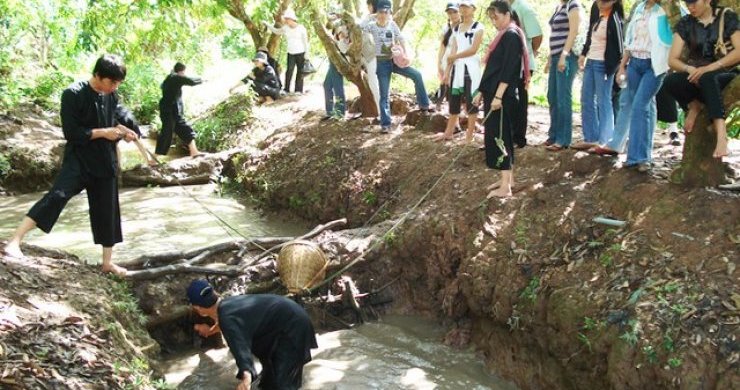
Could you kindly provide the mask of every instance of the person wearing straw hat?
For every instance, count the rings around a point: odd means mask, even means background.
[[[229,92],[231,93],[242,84],[251,84],[252,89],[257,93],[260,103],[269,104],[280,97],[280,85],[278,77],[274,70],[269,64],[267,55],[264,52],[258,51],[253,58],[254,67],[251,73],[241,80],[240,83],[230,88]]]
[[[295,86],[294,91],[297,93],[303,93],[303,75],[302,71],[305,59],[305,55],[309,48],[309,43],[307,31],[303,25],[298,24],[296,13],[291,9],[287,9],[282,16],[283,26],[276,28],[266,21],[263,22],[271,32],[280,35],[285,35],[287,42],[287,50],[288,54],[284,88],[285,92],[289,92],[294,70],[296,73]]]
[[[317,347],[314,329],[306,311],[295,302],[283,296],[268,294],[242,295],[221,298],[207,280],[200,279],[192,281],[185,292],[195,314],[212,319],[214,325],[202,324],[194,324],[194,330],[204,338],[220,332],[226,341],[238,367],[237,377],[240,381],[237,390],[249,390],[257,378],[253,355],[259,359],[263,368],[259,376],[259,389],[299,389],[302,384],[303,366],[312,359],[310,350]]]

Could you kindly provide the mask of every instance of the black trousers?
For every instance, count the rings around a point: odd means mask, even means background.
[[[734,72],[720,71],[712,71],[704,74],[699,80],[698,86],[688,81],[688,73],[682,72],[669,74],[664,81],[664,86],[672,97],[675,98],[679,105],[686,111],[690,102],[694,100],[698,100],[705,104],[708,115],[711,120],[720,119],[725,117],[722,97],[721,93],[723,88],[727,86],[738,74]]]
[[[517,146],[522,147],[526,146],[527,143],[526,136],[528,120],[528,91],[525,87],[524,80],[523,78],[518,87],[518,96],[519,100],[517,110],[516,120],[513,129],[513,141]],[[530,71],[530,75],[532,75],[534,71]]]
[[[38,228],[47,233],[51,231],[60,214],[70,199],[85,189],[87,192],[90,221],[94,242],[105,247],[111,247],[115,244],[122,242],[122,236],[117,181],[117,177],[98,178],[83,174],[75,167],[63,164],[59,174],[56,178],[51,190],[28,211],[27,216],[36,222]]]
[[[290,92],[290,86],[294,70],[296,74],[295,87],[294,92],[303,92],[303,75],[302,71],[304,65],[305,53],[300,53],[298,54],[288,54],[287,61],[287,66],[285,78],[286,82],[285,81],[284,89],[286,92]]]
[[[172,143],[173,131],[187,145],[195,138],[196,134],[191,125],[186,122],[183,116],[183,110],[181,102],[167,105],[160,104],[160,117],[162,124],[162,129],[157,139],[155,153],[161,155],[166,155]]]
[[[678,123],[678,111],[676,99],[672,96],[666,87],[666,83],[664,82],[656,95],[657,113],[657,120],[668,123]]]
[[[263,368],[259,378],[259,389],[264,390],[297,390],[302,386],[303,366],[303,357],[296,350],[287,337],[282,337],[276,341],[269,357],[265,359],[260,358]]]
[[[484,123],[484,141],[487,166],[492,169],[505,170],[511,170],[514,163],[514,145],[513,138],[516,115],[519,115],[519,101],[511,90],[509,88],[503,97],[502,108],[492,112]],[[484,114],[488,116],[493,98],[493,95],[484,94]],[[497,138],[501,139],[507,155],[505,155],[498,145]]]
[[[273,100],[277,100],[280,96],[280,89],[267,86],[266,84],[258,82],[252,82],[252,89],[256,92],[258,96],[263,97],[268,96],[272,98]]]

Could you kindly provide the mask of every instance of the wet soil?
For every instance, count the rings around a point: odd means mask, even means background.
[[[436,118],[417,115],[416,127],[406,126],[399,117],[395,131],[385,135],[365,120],[318,122],[319,113],[308,113],[298,125],[264,140],[264,156],[236,169],[245,188],[270,208],[288,209],[312,222],[347,216],[350,226],[362,227],[393,218],[408,216],[398,229],[386,235],[381,253],[350,271],[362,290],[373,278],[376,283],[401,277],[393,287],[395,312],[423,314],[440,319],[451,327],[445,341],[455,345],[476,344],[485,354],[492,369],[523,388],[644,388],[676,386],[680,388],[731,388],[738,380],[740,305],[736,271],[740,238],[740,195],[706,188],[689,189],[670,184],[667,177],[680,160],[681,147],[668,145],[667,133],[656,134],[655,167],[646,174],[622,167],[620,160],[568,150],[553,154],[536,145],[517,150],[514,197],[486,200],[486,187],[498,179],[497,173],[485,168],[479,136],[471,146],[458,139],[446,144],[433,141],[430,133],[443,130],[429,125]],[[545,109],[531,108],[530,144],[537,145],[546,137],[548,117]],[[627,222],[625,227],[618,228],[592,222],[597,215]],[[737,173],[739,144],[733,141],[729,169]]]

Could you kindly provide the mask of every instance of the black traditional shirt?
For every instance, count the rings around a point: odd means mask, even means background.
[[[116,175],[117,167],[116,141],[111,141],[104,138],[91,139],[93,129],[112,127],[121,124],[135,131],[140,135],[140,130],[133,115],[124,107],[120,103],[116,93],[106,94],[100,94],[91,87],[89,81],[78,81],[69,86],[62,94],[61,105],[61,119],[64,136],[67,141],[64,155],[63,166],[83,174],[88,174],[94,177],[111,177]]]
[[[509,29],[504,32],[498,32],[504,34],[493,52],[489,55],[481,80],[478,90],[488,96],[495,93],[499,83],[503,82],[509,84],[505,94],[510,94],[515,90],[516,86],[520,84],[522,75],[522,62],[523,48],[521,38],[514,29]]]
[[[161,105],[168,105],[181,104],[182,96],[182,87],[186,85],[189,86],[194,86],[202,83],[201,79],[197,77],[190,77],[182,75],[178,75],[177,73],[170,73],[162,83],[161,85],[162,95],[160,102]]]
[[[254,379],[256,375],[252,355],[256,356],[261,360],[269,359],[273,352],[276,341],[281,338],[289,340],[298,356],[296,360],[302,360],[304,364],[311,360],[310,348],[317,348],[314,330],[308,315],[301,306],[289,299],[281,296],[268,294],[243,295],[224,298],[219,304],[218,310],[219,326],[239,369],[237,378],[242,379],[243,371],[248,370]]]
[[[241,81],[247,84],[250,79],[256,83],[260,83],[265,85],[271,88],[280,88],[280,83],[277,75],[272,67],[266,64],[262,70],[255,66],[250,74]]]
[[[719,38],[719,24],[721,17],[722,8],[719,8],[713,22],[706,26],[701,23],[693,16],[689,14],[681,18],[677,24],[675,30],[685,43],[689,50],[688,59],[690,64],[701,66],[714,62],[717,58],[715,56],[715,46]],[[728,10],[724,16],[724,21],[723,42],[731,42],[731,37],[738,29],[738,20],[737,13],[732,10]]]

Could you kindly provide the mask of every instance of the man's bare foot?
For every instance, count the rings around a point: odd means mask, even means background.
[[[693,102],[689,104],[689,109],[686,115],[684,124],[684,128],[686,133],[690,133],[693,129],[694,125],[699,113],[701,108],[701,104]]]
[[[495,190],[490,192],[487,196],[487,200],[495,197],[503,198],[512,196],[512,192],[510,186],[509,188],[503,187],[499,187],[499,188]]]
[[[468,143],[472,142],[473,139],[474,129],[472,129],[468,128],[467,130],[466,128],[465,141]]]
[[[717,138],[717,142],[713,155],[714,158],[720,158],[724,157],[728,155],[728,142],[726,137],[722,137],[720,136]]]
[[[127,273],[127,269],[125,268],[112,263],[108,264],[110,265],[103,265],[102,270],[105,273],[110,273],[120,277],[124,277]]]
[[[20,248],[19,244],[17,243],[12,242],[8,242],[4,249],[4,252],[7,256],[19,259],[23,259],[25,257]]]
[[[158,165],[157,161],[153,160],[149,160],[147,163],[148,166],[150,167],[154,167],[158,166]]]

